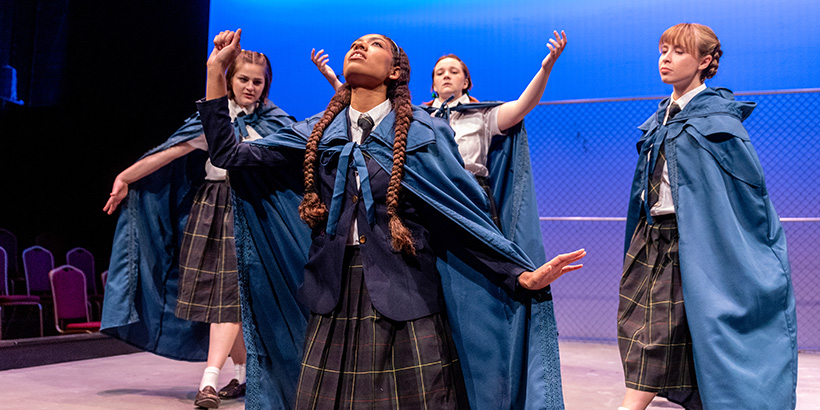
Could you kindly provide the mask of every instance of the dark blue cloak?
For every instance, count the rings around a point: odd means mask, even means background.
[[[632,184],[626,231],[626,249],[639,220],[643,204],[641,193],[647,185],[647,155],[654,164],[660,142],[665,141],[669,177],[678,226],[680,267],[687,320],[692,337],[696,374],[701,399],[707,409],[779,409],[794,408],[796,404],[797,354],[795,304],[785,237],[777,214],[769,198],[761,165],[742,122],[755,107],[755,103],[735,101],[730,90],[707,88],[692,99],[678,115],[665,126],[661,125],[669,99],[660,102],[659,111],[639,127],[644,133],[638,144],[640,156]]]
[[[209,330],[208,324],[189,321],[177,318],[174,313],[178,289],[178,259],[180,243],[194,195],[204,179],[207,152],[197,150],[130,184],[128,196],[123,202],[115,233],[102,316],[102,332],[144,350],[173,359],[195,361],[204,361],[207,357]],[[284,126],[293,123],[294,119],[269,102],[241,120],[262,135],[267,135]],[[146,153],[144,157],[197,137],[203,133],[198,112],[189,118],[166,142]],[[246,132],[236,120],[237,129]]]
[[[297,381],[307,313],[295,302],[295,290],[305,263],[310,242],[310,231],[297,215],[303,184],[301,178],[277,178],[277,174],[231,168],[229,172],[237,202],[235,224],[241,283],[245,284],[243,297],[246,343],[248,347],[249,381],[246,405],[249,409],[285,408],[291,406]],[[530,401],[543,408],[563,408],[554,327],[548,320],[528,322],[530,312],[529,295],[512,295],[502,290],[459,256],[465,254],[460,243],[454,243],[447,249],[440,249],[437,264],[442,280],[448,313],[472,407],[478,409],[499,409],[522,408]],[[498,254],[528,269],[536,267],[526,251],[502,235],[489,217],[489,203],[485,193],[468,171],[464,170],[451,130],[447,124],[416,108],[408,135],[407,156],[403,186]],[[394,115],[391,111],[360,148],[387,172],[391,170]],[[311,130],[320,117],[316,116],[252,143],[272,148],[303,149]],[[348,142],[346,116],[343,110],[327,128],[319,146],[320,153],[337,149]],[[543,397],[528,396],[527,382],[537,386]],[[511,215],[521,215],[520,207],[506,211]],[[517,176],[508,171],[509,184]],[[535,256],[544,259],[542,248]],[[552,319],[550,304],[548,319]]]

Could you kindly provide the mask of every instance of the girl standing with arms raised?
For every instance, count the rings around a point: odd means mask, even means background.
[[[433,116],[446,119],[455,133],[454,138],[466,170],[471,172],[487,194],[491,216],[506,238],[513,241],[522,248],[530,259],[540,264],[546,260],[530,163],[529,147],[523,119],[540,101],[553,67],[566,46],[567,39],[563,30],[560,35],[557,31],[547,45],[550,51],[540,64],[540,68],[517,100],[506,102],[480,102],[468,94],[473,85],[468,67],[458,56],[451,54],[440,57],[432,71],[432,89],[435,99],[424,103],[423,107]],[[550,291],[547,287],[535,300],[526,302],[531,312],[526,319],[531,329],[545,337],[530,339],[530,351],[541,351],[541,366],[530,366],[530,385],[527,397],[527,407],[560,406],[560,374],[554,370],[560,368],[556,327]],[[312,50],[311,59],[333,87],[337,90],[342,84],[328,64],[328,55]],[[472,281],[460,281],[457,286],[467,289],[476,286]],[[485,303],[479,294],[474,301],[478,304]],[[464,372],[471,374],[469,366]],[[474,343],[482,343],[477,338]]]
[[[510,320],[518,306],[514,297],[543,288],[563,273],[580,268],[569,264],[584,256],[583,250],[561,255],[536,269],[521,249],[503,237],[492,222],[484,194],[471,175],[464,170],[447,124],[411,106],[407,87],[410,71],[406,54],[388,37],[372,33],[356,40],[345,57],[344,72],[347,83],[340,87],[324,113],[252,144],[237,144],[230,137],[226,114],[224,68],[239,46],[239,33],[222,32],[214,42],[221,51],[209,60],[207,101],[199,104],[212,161],[231,170],[262,166],[279,187],[271,196],[276,202],[286,186],[302,195],[297,214],[311,227],[307,237],[301,239],[308,251],[303,257],[304,280],[298,295],[311,311],[295,400],[296,408],[333,408],[340,406],[359,408],[467,408],[459,363],[484,361],[492,372],[483,380],[467,379],[466,395],[474,408],[519,408],[524,404],[521,383],[523,344],[511,347]],[[497,295],[498,319],[469,315],[470,296],[451,286],[450,277],[473,274],[485,282],[485,291]],[[485,352],[464,350],[450,335],[448,322],[455,323],[473,321],[473,327],[485,328]],[[503,321],[505,325],[493,328],[492,322]],[[304,181],[304,185],[296,189],[293,181]]]

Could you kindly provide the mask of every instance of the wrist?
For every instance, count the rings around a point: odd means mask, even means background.
[[[214,75],[224,76],[226,72],[227,68],[223,66],[220,62],[208,62],[206,65],[207,69],[207,73],[209,76]]]

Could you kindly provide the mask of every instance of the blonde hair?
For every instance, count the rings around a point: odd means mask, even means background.
[[[709,65],[701,71],[700,78],[701,82],[715,76],[717,72],[719,64],[719,60],[723,53],[719,40],[711,28],[707,26],[695,23],[681,23],[667,29],[661,36],[659,42],[659,47],[665,44],[681,47],[685,52],[693,55],[699,59],[708,55],[713,58]]]

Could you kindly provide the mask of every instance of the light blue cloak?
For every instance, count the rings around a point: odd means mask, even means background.
[[[705,409],[779,409],[794,408],[796,404],[797,354],[795,304],[785,237],[779,218],[770,200],[759,159],[741,122],[747,118],[755,107],[755,103],[735,101],[730,90],[707,88],[692,99],[678,115],[665,126],[661,125],[669,99],[660,102],[659,111],[639,127],[644,133],[638,144],[640,156],[632,184],[626,231],[626,251],[644,205],[640,195],[647,185],[647,163],[654,163],[659,148],[664,139],[671,188],[678,226],[680,267],[687,320],[692,337],[697,383]]]

